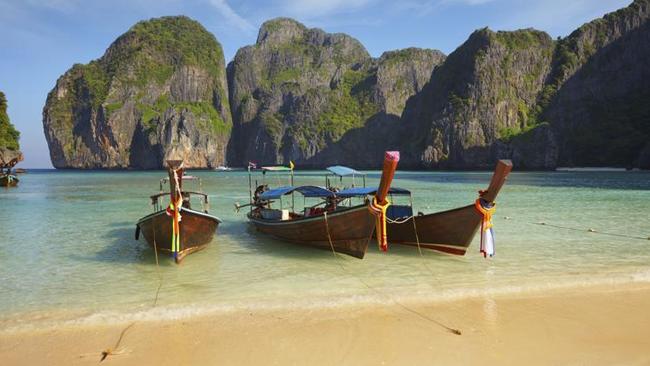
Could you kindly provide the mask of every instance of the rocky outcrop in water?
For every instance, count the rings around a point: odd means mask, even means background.
[[[0,167],[5,166],[15,159],[19,161],[23,161],[23,156],[19,149],[20,149],[19,140],[20,134],[11,123],[7,111],[7,100],[5,94],[0,91]]]
[[[385,126],[398,119],[407,98],[419,91],[428,79],[434,67],[444,60],[444,55],[438,51],[415,49],[387,52],[378,59],[373,59],[358,41],[344,34],[330,34],[318,29],[310,29],[291,19],[281,18],[266,22],[261,27],[256,44],[240,49],[228,69],[228,75],[234,128],[228,155],[230,164],[242,165],[251,160],[266,164],[285,163],[291,160],[305,166],[320,166],[344,160],[353,165],[368,164],[358,151],[369,148],[369,140],[363,136],[359,139],[354,137],[369,124],[378,124],[381,130],[377,135],[382,137]],[[357,147],[350,155],[346,149],[348,145]],[[371,157],[376,165],[377,156]]]
[[[49,94],[43,112],[43,123],[53,165],[58,168],[161,168],[167,158],[184,159],[187,167],[212,167],[225,163],[225,151],[232,125],[226,84],[225,63],[221,46],[200,24],[185,17],[164,17],[138,23],[115,41],[101,58],[84,65],[75,65],[57,80],[56,86]]]

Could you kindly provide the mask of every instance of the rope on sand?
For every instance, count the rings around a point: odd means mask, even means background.
[[[102,351],[101,354],[100,362],[104,361],[108,356],[118,355],[119,346],[124,336],[129,329],[137,323],[134,321],[124,328],[121,333],[114,347],[112,348],[108,348]],[[155,234],[155,230],[153,230],[153,238],[154,250],[156,265],[156,269],[159,281],[159,282],[152,305],[152,309],[156,307],[159,296],[159,293],[163,283],[161,274],[159,266],[159,261],[157,253],[157,246]]]
[[[324,215],[326,228],[328,239],[332,253],[337,260],[336,262],[344,272],[353,277],[354,277],[370,290],[387,299],[391,302],[399,306],[405,310],[421,318],[437,325],[443,328],[447,331],[458,336],[462,334],[460,330],[452,328],[416,310],[410,308],[370,285],[360,277],[348,271],[339,260],[342,260],[335,251],[330,233],[327,212],[325,212]],[[373,235],[371,230],[370,237]]]

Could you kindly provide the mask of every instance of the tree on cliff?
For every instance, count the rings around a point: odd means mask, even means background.
[[[4,93],[0,91],[0,149],[17,150],[19,149],[19,138],[20,134],[10,122],[9,117],[7,113],[7,101]]]

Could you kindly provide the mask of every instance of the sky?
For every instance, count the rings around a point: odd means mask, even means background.
[[[385,51],[409,47],[438,49],[448,54],[464,42],[475,29],[486,27],[496,30],[512,30],[530,27],[545,31],[555,38],[565,36],[584,23],[630,4],[632,0],[431,0],[425,1],[403,0],[160,0],[0,0],[0,90],[7,94],[9,118],[21,133],[21,149],[25,155],[24,168],[52,168],[42,126],[42,110],[48,93],[62,74],[76,63],[86,63],[101,56],[111,43],[138,21],[166,15],[186,15],[202,23],[222,44],[227,63],[231,60],[239,48],[255,42],[259,26],[266,20],[281,16],[294,18],[308,26],[321,28],[328,32],[344,32],[360,40],[372,56],[377,57]]]

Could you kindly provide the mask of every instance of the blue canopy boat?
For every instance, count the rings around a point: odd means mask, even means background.
[[[293,186],[293,169],[284,167],[263,167],[262,171],[264,175],[270,172],[291,172],[290,185],[271,189],[264,183],[255,182],[256,189],[253,194],[252,178],[249,173],[249,182],[250,202],[245,206],[251,206],[247,216],[250,222],[258,231],[286,241],[347,254],[359,258],[364,257],[376,223],[375,215],[371,209],[372,203],[368,200],[355,206],[346,207],[339,205],[340,201],[336,193],[324,187],[312,186]],[[384,161],[384,168],[380,186],[384,187],[375,194],[375,200],[380,203],[384,201],[399,159],[399,153],[395,152],[391,153],[387,152]],[[301,210],[296,210],[294,195],[299,194],[305,198],[318,199],[317,203],[310,206],[305,205]],[[291,205],[283,206],[283,197],[291,196]]]

